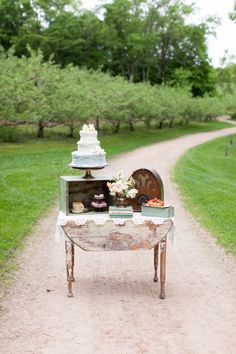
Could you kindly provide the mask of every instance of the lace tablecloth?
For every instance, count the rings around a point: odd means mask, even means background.
[[[113,218],[109,217],[109,214],[104,212],[100,213],[87,213],[81,214],[67,215],[60,211],[58,217],[56,227],[56,234],[55,236],[57,241],[59,241],[61,237],[64,237],[64,233],[61,226],[65,226],[68,221],[74,221],[78,226],[83,225],[87,222],[92,221],[98,225],[104,225],[108,220],[112,220],[116,225],[124,225],[128,221],[132,221],[134,224],[139,225],[143,224],[146,221],[151,221],[155,224],[163,224],[166,218],[153,217],[144,216],[139,212],[134,213],[132,218]],[[174,225],[171,230],[171,237],[173,240],[174,230]],[[173,221],[174,221],[174,218],[169,218]]]

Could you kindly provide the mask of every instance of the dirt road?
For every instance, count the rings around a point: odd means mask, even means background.
[[[14,283],[2,304],[2,312],[0,318],[0,354],[190,354],[236,354],[236,261],[215,244],[214,240],[185,210],[177,191],[170,179],[171,169],[179,157],[189,148],[216,137],[236,133],[236,127],[214,132],[184,137],[139,149],[121,156],[111,161],[110,167],[102,172],[108,174],[123,172],[127,175],[137,168],[144,167],[157,169],[164,181],[166,201],[176,206],[176,232],[174,241],[168,240],[167,265],[167,279],[166,300],[159,300],[159,285],[153,282],[153,252],[121,252],[87,253],[76,249],[76,281],[74,285],[74,298],[67,298],[63,242],[56,243],[54,237],[58,210],[56,206],[49,215],[38,222],[32,235],[26,242],[25,250],[19,258],[20,269],[15,275]]]

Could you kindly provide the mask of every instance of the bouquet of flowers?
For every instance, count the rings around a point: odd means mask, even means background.
[[[112,181],[107,183],[110,193],[110,195],[125,198],[135,198],[135,197],[139,190],[135,189],[135,181],[131,176],[128,180],[124,175],[120,174],[119,175],[117,178],[113,178],[113,180]]]

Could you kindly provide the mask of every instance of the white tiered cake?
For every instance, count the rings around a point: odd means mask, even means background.
[[[106,155],[105,151],[100,147],[100,143],[97,138],[97,132],[93,124],[84,124],[82,129],[80,132],[80,139],[77,144],[79,149],[73,152],[72,153],[72,160],[71,167],[80,168],[102,168],[107,165],[105,157]]]

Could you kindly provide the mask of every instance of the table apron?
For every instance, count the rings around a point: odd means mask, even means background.
[[[168,219],[161,224],[154,224],[153,222],[147,221],[140,225],[136,225],[128,220],[125,225],[116,225],[112,222],[108,222],[102,225],[98,225],[91,221],[83,225],[77,225],[74,221],[70,221],[62,227],[67,239],[68,239],[85,251],[112,251],[135,250],[148,250],[154,247],[168,234],[171,229],[173,224],[172,220]]]

